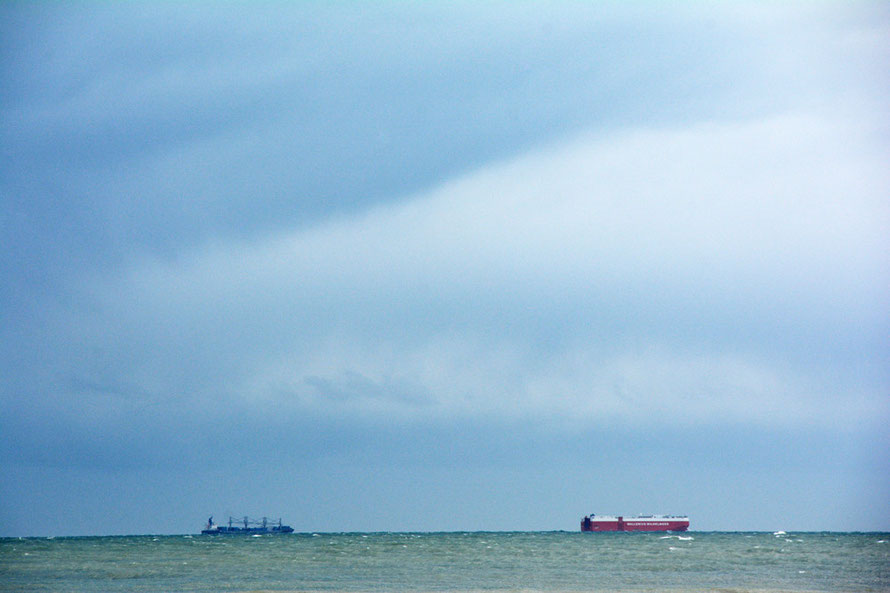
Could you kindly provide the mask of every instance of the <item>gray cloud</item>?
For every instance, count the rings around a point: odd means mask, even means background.
[[[250,407],[279,406],[291,412],[416,416],[473,414],[570,418],[582,423],[599,418],[654,422],[673,412],[691,426],[732,417],[741,423],[803,425],[886,417],[883,373],[861,371],[879,360],[886,290],[882,152],[859,135],[857,124],[794,116],[744,124],[708,125],[689,131],[636,132],[616,138],[587,138],[484,169],[400,204],[252,243],[213,246],[176,260],[147,260],[122,276],[83,281],[78,295],[79,313],[47,321],[45,339],[57,371],[79,377],[80,383],[132,384],[136,398],[150,399],[180,393],[187,409],[220,400]],[[861,177],[874,184],[837,199]],[[821,368],[829,360],[834,377]]]

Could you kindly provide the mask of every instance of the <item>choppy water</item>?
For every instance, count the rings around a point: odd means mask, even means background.
[[[681,536],[658,533],[617,533],[523,532],[515,533],[439,533],[301,534],[270,536],[161,536],[0,539],[0,591],[94,592],[320,591],[367,592],[531,591],[550,592],[611,591],[890,591],[890,534],[786,533],[689,533]]]

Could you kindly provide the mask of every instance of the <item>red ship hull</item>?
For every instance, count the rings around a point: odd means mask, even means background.
[[[689,527],[689,520],[685,517],[637,517],[625,519],[620,517],[585,517],[581,522],[581,531],[588,532],[638,531],[658,532],[663,531],[675,531],[680,532],[687,531]]]

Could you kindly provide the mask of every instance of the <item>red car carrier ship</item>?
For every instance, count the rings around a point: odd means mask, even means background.
[[[689,527],[689,516],[661,515],[640,515],[635,517],[611,516],[597,516],[592,514],[583,518],[581,522],[581,532],[644,531],[686,531]]]

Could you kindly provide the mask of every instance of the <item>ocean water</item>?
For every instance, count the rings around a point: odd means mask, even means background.
[[[1,539],[0,544],[0,591],[83,592],[244,592],[248,591],[365,592],[438,592],[465,591],[507,592],[654,591],[846,591],[853,592],[890,591],[890,534],[690,532],[686,534],[630,533],[533,532],[501,533],[453,533],[300,534],[252,536],[146,536]]]

